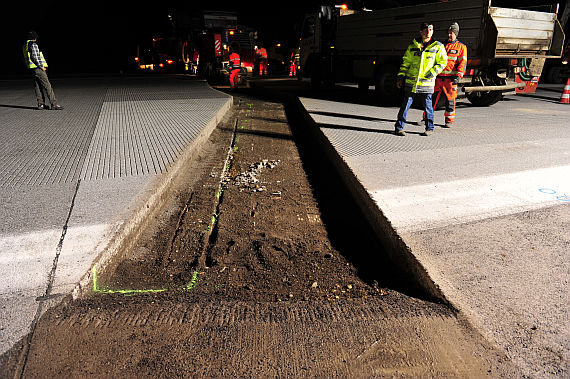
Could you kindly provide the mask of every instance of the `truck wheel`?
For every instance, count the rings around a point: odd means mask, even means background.
[[[369,88],[369,84],[367,80],[359,80],[358,83],[358,89],[361,91],[367,91]]]
[[[379,67],[376,73],[375,82],[375,93],[382,103],[397,103],[401,102],[401,90],[397,88],[396,83],[398,68],[397,66],[387,64]]]
[[[310,85],[312,89],[320,89],[322,85],[322,76],[318,68],[312,70],[310,78]]]
[[[485,107],[490,106],[496,103],[501,100],[503,96],[501,91],[491,91],[487,92],[472,92],[466,93],[467,99],[474,105],[480,107]],[[473,85],[481,85],[481,79],[484,84],[489,86],[496,85],[504,85],[505,81],[499,78],[481,77],[477,78],[473,77],[472,81]]]
[[[467,99],[474,105],[480,107],[485,107],[490,106],[496,103],[502,99],[502,92],[498,91],[492,91],[488,92],[473,92],[466,94]]]
[[[547,72],[546,78],[548,83],[559,84],[563,84],[567,81],[564,80],[566,79],[561,77],[561,68],[559,67],[551,67]]]

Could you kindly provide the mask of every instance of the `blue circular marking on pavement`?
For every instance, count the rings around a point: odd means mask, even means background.
[[[561,201],[570,201],[570,196],[566,195],[560,195],[562,196],[557,196],[557,199]]]
[[[556,192],[555,190],[547,188],[541,188],[538,190],[542,193],[549,194],[555,194]]]

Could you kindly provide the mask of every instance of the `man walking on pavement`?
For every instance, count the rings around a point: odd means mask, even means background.
[[[397,78],[397,87],[401,88],[405,80],[404,91],[404,100],[400,108],[395,126],[395,135],[405,136],[404,128],[408,111],[414,100],[421,102],[426,114],[426,130],[421,134],[427,136],[433,133],[434,127],[434,118],[432,102],[432,95],[434,91],[435,79],[447,64],[447,55],[444,46],[440,42],[432,40],[433,32],[433,24],[425,22],[420,25],[420,37],[413,40],[406,50]]]
[[[50,82],[47,76],[46,70],[48,66],[46,61],[36,42],[38,37],[37,33],[34,31],[30,31],[27,36],[27,40],[23,47],[23,55],[24,61],[28,69],[33,72],[35,84],[35,91],[39,110],[46,109],[50,109],[46,104],[46,94],[51,106],[51,110],[61,110],[64,108],[58,104]]]
[[[457,94],[457,84],[463,78],[467,64],[467,46],[457,40],[459,32],[459,25],[455,22],[450,25],[448,32],[448,40],[445,47],[448,58],[447,65],[436,79],[434,96],[436,97],[433,107],[435,109],[442,93],[446,95],[445,110],[445,127],[450,128],[455,120],[455,109]]]

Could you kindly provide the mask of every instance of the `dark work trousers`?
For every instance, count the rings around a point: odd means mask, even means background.
[[[35,85],[35,91],[38,105],[45,104],[46,96],[51,104],[53,106],[57,105],[57,101],[46,72],[39,68],[33,69]]]

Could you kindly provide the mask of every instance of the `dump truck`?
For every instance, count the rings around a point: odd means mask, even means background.
[[[505,92],[535,92],[545,59],[561,56],[564,42],[564,34],[556,15],[556,9],[530,10],[493,7],[490,0],[459,0],[369,11],[365,10],[356,11],[347,9],[321,6],[319,12],[306,15],[301,31],[300,46],[300,76],[309,78],[314,87],[342,82],[357,83],[359,88],[365,89],[374,84],[376,95],[385,102],[401,98],[401,92],[396,86],[396,78],[403,54],[413,38],[419,37],[419,25],[426,20],[434,24],[434,38],[443,42],[447,39],[447,30],[452,21],[460,25],[459,40],[468,46],[468,62],[465,76],[459,84],[461,93],[475,106],[489,106],[500,100]]]

